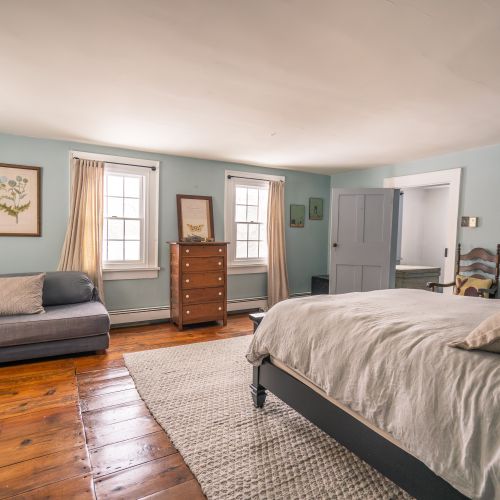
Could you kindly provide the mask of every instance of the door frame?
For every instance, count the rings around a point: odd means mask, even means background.
[[[391,188],[398,188],[402,189],[406,188],[425,187],[443,185],[449,186],[449,205],[447,227],[447,235],[446,242],[448,250],[448,256],[443,274],[443,282],[448,283],[455,282],[455,268],[460,202],[460,195],[462,168],[455,168],[402,176],[387,178],[384,179],[384,187]]]

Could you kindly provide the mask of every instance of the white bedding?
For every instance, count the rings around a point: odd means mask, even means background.
[[[256,332],[247,357],[251,363],[258,364],[269,354],[304,376],[331,396],[394,437],[406,449],[466,496],[483,499],[500,498],[500,354],[475,351],[464,351],[446,346],[447,342],[462,339],[486,317],[500,310],[500,301],[431,293],[426,291],[400,289],[338,295],[326,295],[287,300],[276,305],[269,311]]]

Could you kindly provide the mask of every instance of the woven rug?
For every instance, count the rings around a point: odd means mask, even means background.
[[[199,482],[208,499],[393,499],[410,497],[386,478],[335,441],[270,393],[263,409],[254,409],[249,390],[252,368],[244,356],[252,337],[245,336],[236,338],[140,352],[125,355],[125,361],[141,396],[156,419],[168,434]]]

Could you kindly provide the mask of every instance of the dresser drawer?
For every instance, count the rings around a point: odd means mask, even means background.
[[[183,323],[193,322],[210,321],[221,319],[224,317],[224,305],[223,301],[211,303],[201,304],[185,305],[183,308]]]
[[[207,257],[203,258],[197,257],[183,257],[182,261],[181,266],[184,272],[214,271],[220,270],[223,271],[224,269],[224,257]]]
[[[224,256],[226,247],[225,246],[211,245],[181,245],[180,252],[181,256],[198,257]]]
[[[223,270],[220,272],[190,273],[183,273],[182,278],[182,289],[188,289],[210,287],[219,287],[225,285],[225,275]]]
[[[193,304],[203,302],[215,302],[223,300],[225,295],[224,292],[224,288],[208,288],[204,289],[189,289],[182,292],[182,298],[183,304]]]

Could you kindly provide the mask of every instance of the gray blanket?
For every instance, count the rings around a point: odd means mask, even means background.
[[[500,354],[477,351],[465,351],[446,346],[448,342],[462,339],[486,317],[500,311],[500,301],[431,293],[426,291],[397,289],[339,295],[326,295],[287,300],[272,307],[257,330],[246,358],[256,366],[269,354],[297,371],[328,394],[394,437],[409,452],[464,494],[472,498],[489,499],[500,498]]]

